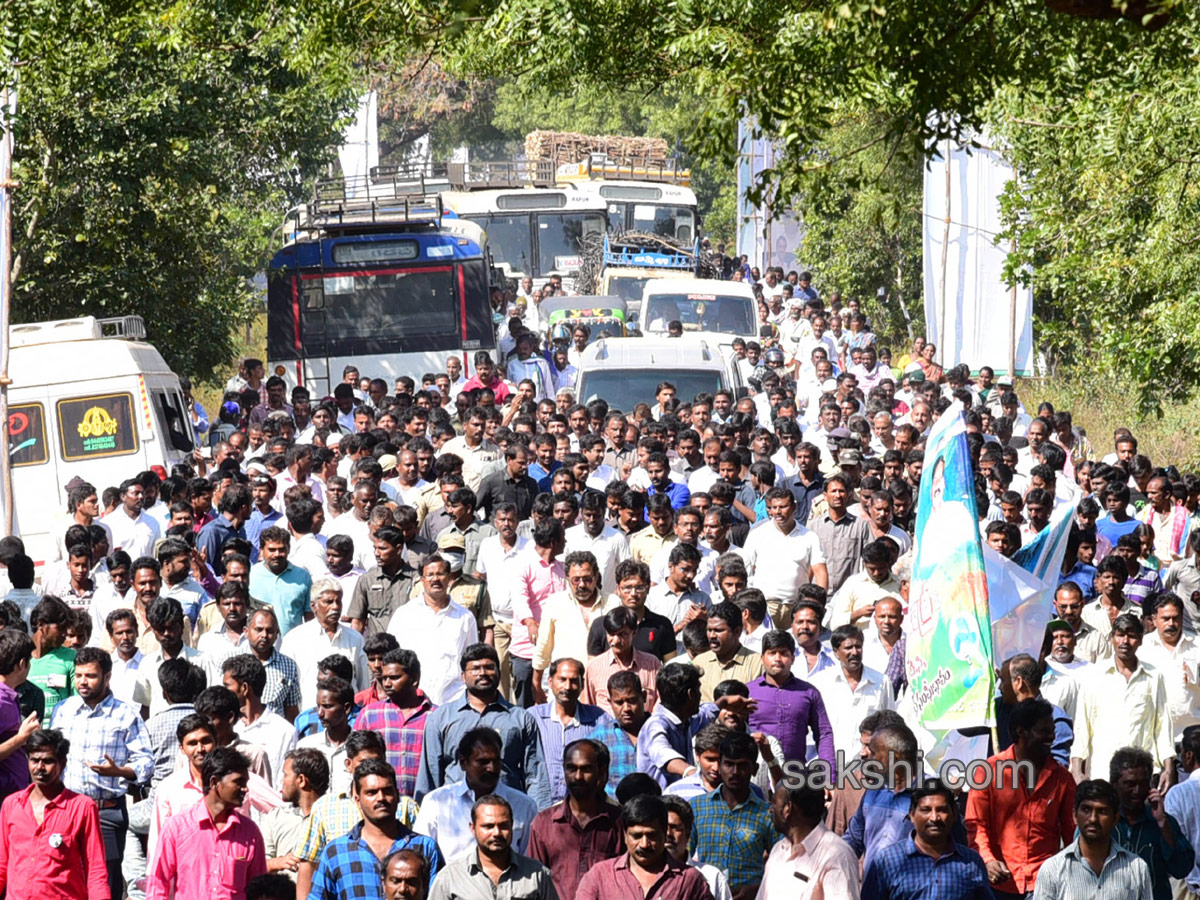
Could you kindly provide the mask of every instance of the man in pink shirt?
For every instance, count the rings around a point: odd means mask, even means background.
[[[505,403],[511,393],[511,389],[499,374],[496,366],[487,351],[478,351],[474,359],[477,374],[465,382],[462,388],[463,393],[485,388],[493,391],[496,403],[501,404]]]
[[[563,564],[556,559],[565,549],[564,530],[558,520],[550,519],[536,524],[533,534],[533,544],[514,565],[514,583],[512,587],[513,615],[514,620],[510,650],[512,668],[513,704],[527,709],[534,704],[532,693],[533,658],[543,606],[552,594],[565,590],[567,586]]]
[[[267,872],[264,841],[257,825],[236,811],[247,800],[249,779],[249,762],[233,748],[221,747],[208,754],[200,768],[206,792],[203,801],[168,819],[163,828],[156,857],[147,882],[146,900],[244,900],[246,886],[250,880]]]

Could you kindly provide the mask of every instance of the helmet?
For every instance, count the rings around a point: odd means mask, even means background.
[[[785,359],[782,350],[778,348],[769,348],[764,355],[764,362],[769,367],[783,366]]]

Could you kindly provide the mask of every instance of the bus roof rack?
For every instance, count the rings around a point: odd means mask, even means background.
[[[591,153],[582,161],[575,163],[567,163],[557,167],[556,178],[560,181],[591,180],[630,180],[689,186],[691,178],[690,170],[680,167],[676,160],[656,160],[648,157],[640,159],[632,158],[625,161],[614,160],[604,153]]]
[[[143,317],[136,315],[127,315],[125,316],[97,319],[97,324],[100,329],[101,337],[110,338],[124,338],[134,340],[144,340],[148,335]]]
[[[454,189],[470,190],[535,187],[542,188],[551,188],[556,186],[554,166],[551,160],[513,160],[458,163],[449,163],[445,166],[447,178]]]
[[[318,180],[313,199],[307,209],[307,227],[322,228],[377,226],[416,223],[440,224],[444,212],[440,195],[430,190],[423,172],[401,169],[394,171],[376,171],[364,176],[343,176]]]

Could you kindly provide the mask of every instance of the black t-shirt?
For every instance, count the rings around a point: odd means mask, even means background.
[[[634,648],[653,655],[663,662],[668,655],[676,653],[677,647],[673,625],[669,619],[646,608],[644,617],[638,628],[633,641]],[[601,655],[608,650],[607,636],[603,626],[602,617],[598,617],[590,627],[587,644],[587,650],[589,657]]]

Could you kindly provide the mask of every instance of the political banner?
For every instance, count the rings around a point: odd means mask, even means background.
[[[994,669],[987,586],[972,472],[961,405],[956,403],[935,422],[927,440],[917,510],[916,544],[910,592],[910,607],[904,623],[907,634],[906,667],[914,709],[924,727],[931,730],[992,725],[993,717]]]
[[[1061,577],[1062,564],[1069,541],[1074,514],[1074,503],[1061,501],[1053,512],[1049,524],[1008,559],[988,547],[984,548],[992,629],[994,658],[1000,663],[1019,653],[1027,653],[1038,658],[1047,622],[1053,618],[1053,596]]]

